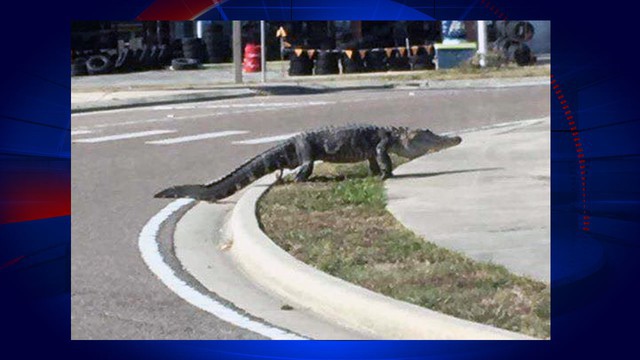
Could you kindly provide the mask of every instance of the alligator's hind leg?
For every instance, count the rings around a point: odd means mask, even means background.
[[[373,157],[368,159],[370,172],[373,176],[377,176],[381,174],[381,170],[375,157]]]

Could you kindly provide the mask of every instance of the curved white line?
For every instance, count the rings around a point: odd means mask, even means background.
[[[162,223],[178,210],[194,201],[190,199],[180,199],[172,202],[151,218],[145,225],[139,235],[138,245],[143,259],[151,271],[172,291],[189,303],[229,323],[272,339],[305,340],[305,338],[288,332],[253,320],[229,308],[191,287],[185,282],[176,276],[175,272],[164,262],[156,240],[158,232]]]

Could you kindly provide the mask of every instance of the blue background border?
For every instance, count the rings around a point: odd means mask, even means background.
[[[14,2],[7,5],[1,25],[3,49],[0,61],[3,76],[0,87],[0,215],[9,216],[15,209],[26,207],[19,220],[0,224],[0,337],[3,345],[0,351],[3,358],[57,356],[100,359],[121,357],[254,359],[261,358],[478,359],[561,357],[581,358],[626,357],[636,352],[638,294],[640,213],[640,159],[640,123],[634,107],[638,81],[635,15],[625,2],[614,1],[598,6],[580,2],[492,0],[491,4],[511,19],[552,19],[552,72],[566,104],[561,104],[553,90],[552,102],[552,341],[537,342],[462,342],[430,341],[324,342],[206,341],[108,342],[70,341],[70,222],[68,197],[70,186],[70,95],[69,58],[70,21],[82,19],[134,19],[151,4],[151,0],[114,0],[107,2],[69,1]],[[231,0],[201,16],[205,19],[376,19],[380,20],[437,19],[498,19],[481,0],[321,1]],[[589,217],[589,231],[583,231],[581,177],[573,133],[577,131],[585,154],[587,181],[585,195]],[[578,129],[572,131],[565,111],[569,105]],[[40,201],[42,205],[30,208],[26,202]]]

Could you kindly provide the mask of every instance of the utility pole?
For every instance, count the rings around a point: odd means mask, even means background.
[[[487,43],[487,36],[486,21],[477,21],[477,25],[478,47],[479,63],[481,67],[486,67]]]
[[[266,59],[266,25],[264,20],[263,20],[261,21],[260,21],[261,43],[261,65],[262,75],[261,73],[262,78],[262,82],[265,83],[266,81],[266,74],[267,70],[266,68],[267,64]]]
[[[235,83],[243,83],[242,74],[242,64],[241,31],[241,21],[232,21],[232,41],[234,69],[234,75]]]

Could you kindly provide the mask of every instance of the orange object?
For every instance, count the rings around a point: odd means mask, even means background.
[[[261,49],[260,45],[248,43],[245,47],[244,52],[243,67],[243,71],[248,73],[255,72],[261,72]]]

